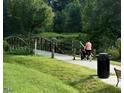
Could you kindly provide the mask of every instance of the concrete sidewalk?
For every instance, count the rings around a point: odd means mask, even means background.
[[[62,60],[69,63],[74,64],[75,64],[87,67],[93,69],[97,69],[97,62],[94,60],[90,62],[87,60],[80,60],[80,58],[78,57],[76,57],[76,60],[73,60],[73,56],[67,55],[56,53],[55,54],[55,58],[61,60]],[[115,75],[110,75],[110,77],[106,79],[99,79],[102,81],[108,84],[115,86],[117,82],[117,79]],[[51,57],[51,52],[45,51],[37,50],[34,52],[38,55],[41,55]],[[114,65],[110,65],[110,72],[111,74],[115,74],[114,69],[114,67],[118,69],[122,69],[120,68],[122,67]],[[119,82],[118,87],[122,88],[121,87],[121,82]]]

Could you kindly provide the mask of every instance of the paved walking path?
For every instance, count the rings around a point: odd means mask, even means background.
[[[94,60],[93,59],[90,63],[88,60],[80,60],[80,58],[78,57],[76,57],[76,60],[73,60],[73,56],[67,55],[56,53],[55,54],[55,58],[61,60],[65,61],[66,62],[79,65],[87,67],[93,69],[97,69],[97,62]],[[106,79],[99,79],[108,84],[114,85],[115,86],[117,82],[117,79],[115,75],[110,75],[110,77]],[[40,55],[42,55],[46,56],[51,57],[51,52],[45,51],[37,50],[36,49],[35,54]],[[120,68],[122,67],[114,65],[110,65],[110,72],[111,74],[115,74],[114,69],[114,67],[118,69],[122,69]],[[119,82],[118,87],[121,87],[121,82]]]

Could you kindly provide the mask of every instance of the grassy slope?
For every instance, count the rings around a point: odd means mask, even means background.
[[[54,59],[42,57],[28,56],[5,56],[4,58],[4,62],[18,64],[23,65],[29,68],[32,68],[44,73],[49,74],[53,76],[58,78],[67,84],[71,86],[72,86],[80,91],[80,93],[120,93],[120,89],[114,87],[109,85],[105,84],[98,79],[99,78],[94,78],[96,74],[97,73],[93,70],[76,65],[63,62],[64,61],[59,61]]]
[[[121,62],[115,61],[111,61],[110,60],[111,64],[121,66]]]
[[[49,75],[43,73],[36,70],[30,69],[32,68],[27,68],[23,66],[8,63],[4,63],[4,87],[7,87],[12,88],[12,93],[79,93],[78,91],[67,85],[66,85],[63,83],[58,79]],[[5,93],[8,93],[7,90],[4,90]]]

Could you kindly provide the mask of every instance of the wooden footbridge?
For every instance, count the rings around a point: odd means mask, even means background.
[[[33,51],[35,49],[49,51],[53,52],[52,53],[52,55],[50,56],[54,57],[54,52],[58,53],[65,54],[73,55],[75,60],[75,55],[79,55],[80,54],[80,50],[81,46],[79,42],[79,41],[70,40],[65,42],[64,41],[60,41],[56,39],[49,39],[41,37],[34,36],[30,37],[14,36],[9,36],[5,38],[4,37],[4,41],[6,41],[9,45],[9,49],[11,50],[23,48],[27,48]]]

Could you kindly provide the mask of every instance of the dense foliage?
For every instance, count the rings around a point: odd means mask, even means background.
[[[5,14],[6,16],[10,16],[10,22],[11,28],[9,29],[10,33],[15,34],[24,34],[26,35],[28,33],[37,33],[38,29],[44,30],[46,27],[51,25],[53,20],[54,14],[52,11],[51,7],[50,7],[44,2],[43,1],[43,0],[15,0],[9,1],[11,0],[5,0],[4,2],[6,6],[4,6],[4,9],[6,9],[5,13],[7,10],[8,14],[9,15]],[[6,21],[6,20],[7,19],[3,20]]]

